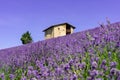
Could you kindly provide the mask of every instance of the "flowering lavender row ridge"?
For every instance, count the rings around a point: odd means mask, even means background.
[[[0,50],[0,68],[3,68],[4,71],[0,71],[0,76],[1,78],[5,78],[4,73],[5,70],[9,70],[10,67],[10,73],[8,78],[12,78],[20,80],[27,80],[25,79],[37,80],[82,80],[80,79],[87,80],[95,80],[112,79],[119,80],[120,78],[120,22],[118,22],[108,25],[101,26],[96,28],[80,32],[74,33],[70,35],[65,36],[37,42],[11,48],[7,49]],[[22,75],[16,75],[17,73]]]

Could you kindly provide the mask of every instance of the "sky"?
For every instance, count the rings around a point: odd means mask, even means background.
[[[34,41],[35,42],[44,40],[44,32],[42,32],[43,30],[52,25],[58,24],[62,23],[67,22],[72,25],[76,27],[75,32],[83,31],[88,29],[92,29],[99,26],[99,23],[106,23],[106,17],[108,17],[111,22],[111,23],[118,22],[120,21],[120,0],[0,0],[0,49],[3,49],[17,46],[22,45],[21,40],[20,42],[21,35],[27,31],[29,31]]]

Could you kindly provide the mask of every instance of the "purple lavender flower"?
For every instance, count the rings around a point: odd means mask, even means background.
[[[91,65],[92,69],[96,69],[98,66],[97,62],[95,61],[91,63],[93,64]]]
[[[120,70],[117,70],[117,76],[120,76]]]
[[[112,75],[116,75],[117,70],[115,69],[117,68],[112,68],[110,71],[111,76]]]
[[[96,57],[95,60],[97,63],[99,61],[99,57]]]
[[[96,59],[92,56],[90,59],[92,60],[90,60],[92,64],[92,62]]]
[[[16,75],[11,74],[9,75],[10,79],[10,80],[14,80],[15,76]]]
[[[41,68],[40,69],[41,74],[42,73],[49,70],[48,69],[47,67],[43,67]]]
[[[98,75],[98,71],[96,70],[91,70],[93,71],[89,71],[89,75],[94,78],[94,77]]]
[[[120,42],[117,42],[116,47],[120,48],[118,47],[120,47]]]
[[[84,62],[80,63],[82,64],[78,64],[78,66],[80,69],[84,69],[86,67],[86,63]]]
[[[55,69],[56,75],[61,75],[62,73],[62,69],[58,67]]]
[[[42,77],[39,75],[37,75],[36,78],[39,79]]]
[[[108,52],[108,57],[110,58],[112,53],[110,52]]]
[[[31,76],[32,75],[32,71],[30,70],[27,71],[27,76]]]
[[[68,78],[66,77],[64,77],[63,80],[68,80]]]
[[[44,71],[42,74],[43,77],[47,77],[49,75],[48,71]]]
[[[28,66],[28,70],[32,70],[31,71],[33,70],[33,66]]]
[[[115,62],[110,62],[110,67],[112,68],[116,68],[117,63]]]
[[[37,70],[33,70],[32,73],[35,77],[36,76],[38,75],[38,71]]]
[[[22,76],[21,80],[26,80],[28,79],[24,76]]]
[[[106,66],[102,66],[102,68],[104,71],[104,72],[109,68]]]
[[[87,77],[87,80],[92,80],[92,77]]]
[[[101,78],[97,78],[94,80],[104,80]]]
[[[71,75],[70,80],[77,80],[77,76],[78,75],[75,74]]]
[[[120,80],[120,74],[117,78],[117,80]]]
[[[107,69],[106,62],[106,60],[103,60],[100,66],[100,68],[104,69],[105,71]]]
[[[106,60],[103,60],[102,63],[102,65],[106,65]]]
[[[1,79],[4,80],[5,80],[5,76],[4,73],[1,73],[0,76]]]
[[[104,75],[103,71],[99,71],[99,75],[102,76]]]
[[[36,66],[39,67],[39,65],[40,61],[38,60],[36,60]]]
[[[29,80],[38,80],[36,78],[32,78]]]
[[[68,65],[67,63],[64,67],[64,70],[67,71],[70,69],[69,63]]]
[[[72,59],[69,61],[69,65],[72,66],[74,62]]]

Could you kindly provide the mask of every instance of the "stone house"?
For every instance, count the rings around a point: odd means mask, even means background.
[[[73,32],[75,28],[75,27],[70,24],[66,23],[62,23],[60,24],[54,25],[47,28],[48,29],[43,30],[44,33],[45,31],[45,39],[55,38],[58,37],[67,35],[73,33]]]

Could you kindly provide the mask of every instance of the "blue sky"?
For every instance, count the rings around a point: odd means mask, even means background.
[[[0,0],[0,49],[2,49],[17,46],[22,45],[21,41],[20,40],[22,34],[27,31],[27,30],[31,32],[31,35],[34,41],[35,42],[39,41],[44,40],[44,33],[41,31],[48,27],[52,25],[62,23],[67,22],[71,24],[76,27],[75,33],[76,32],[82,31],[84,30],[91,29],[95,27],[99,26],[98,22],[103,23],[101,22],[105,23],[106,19],[106,17],[108,17],[112,23],[120,21],[120,0]]]

